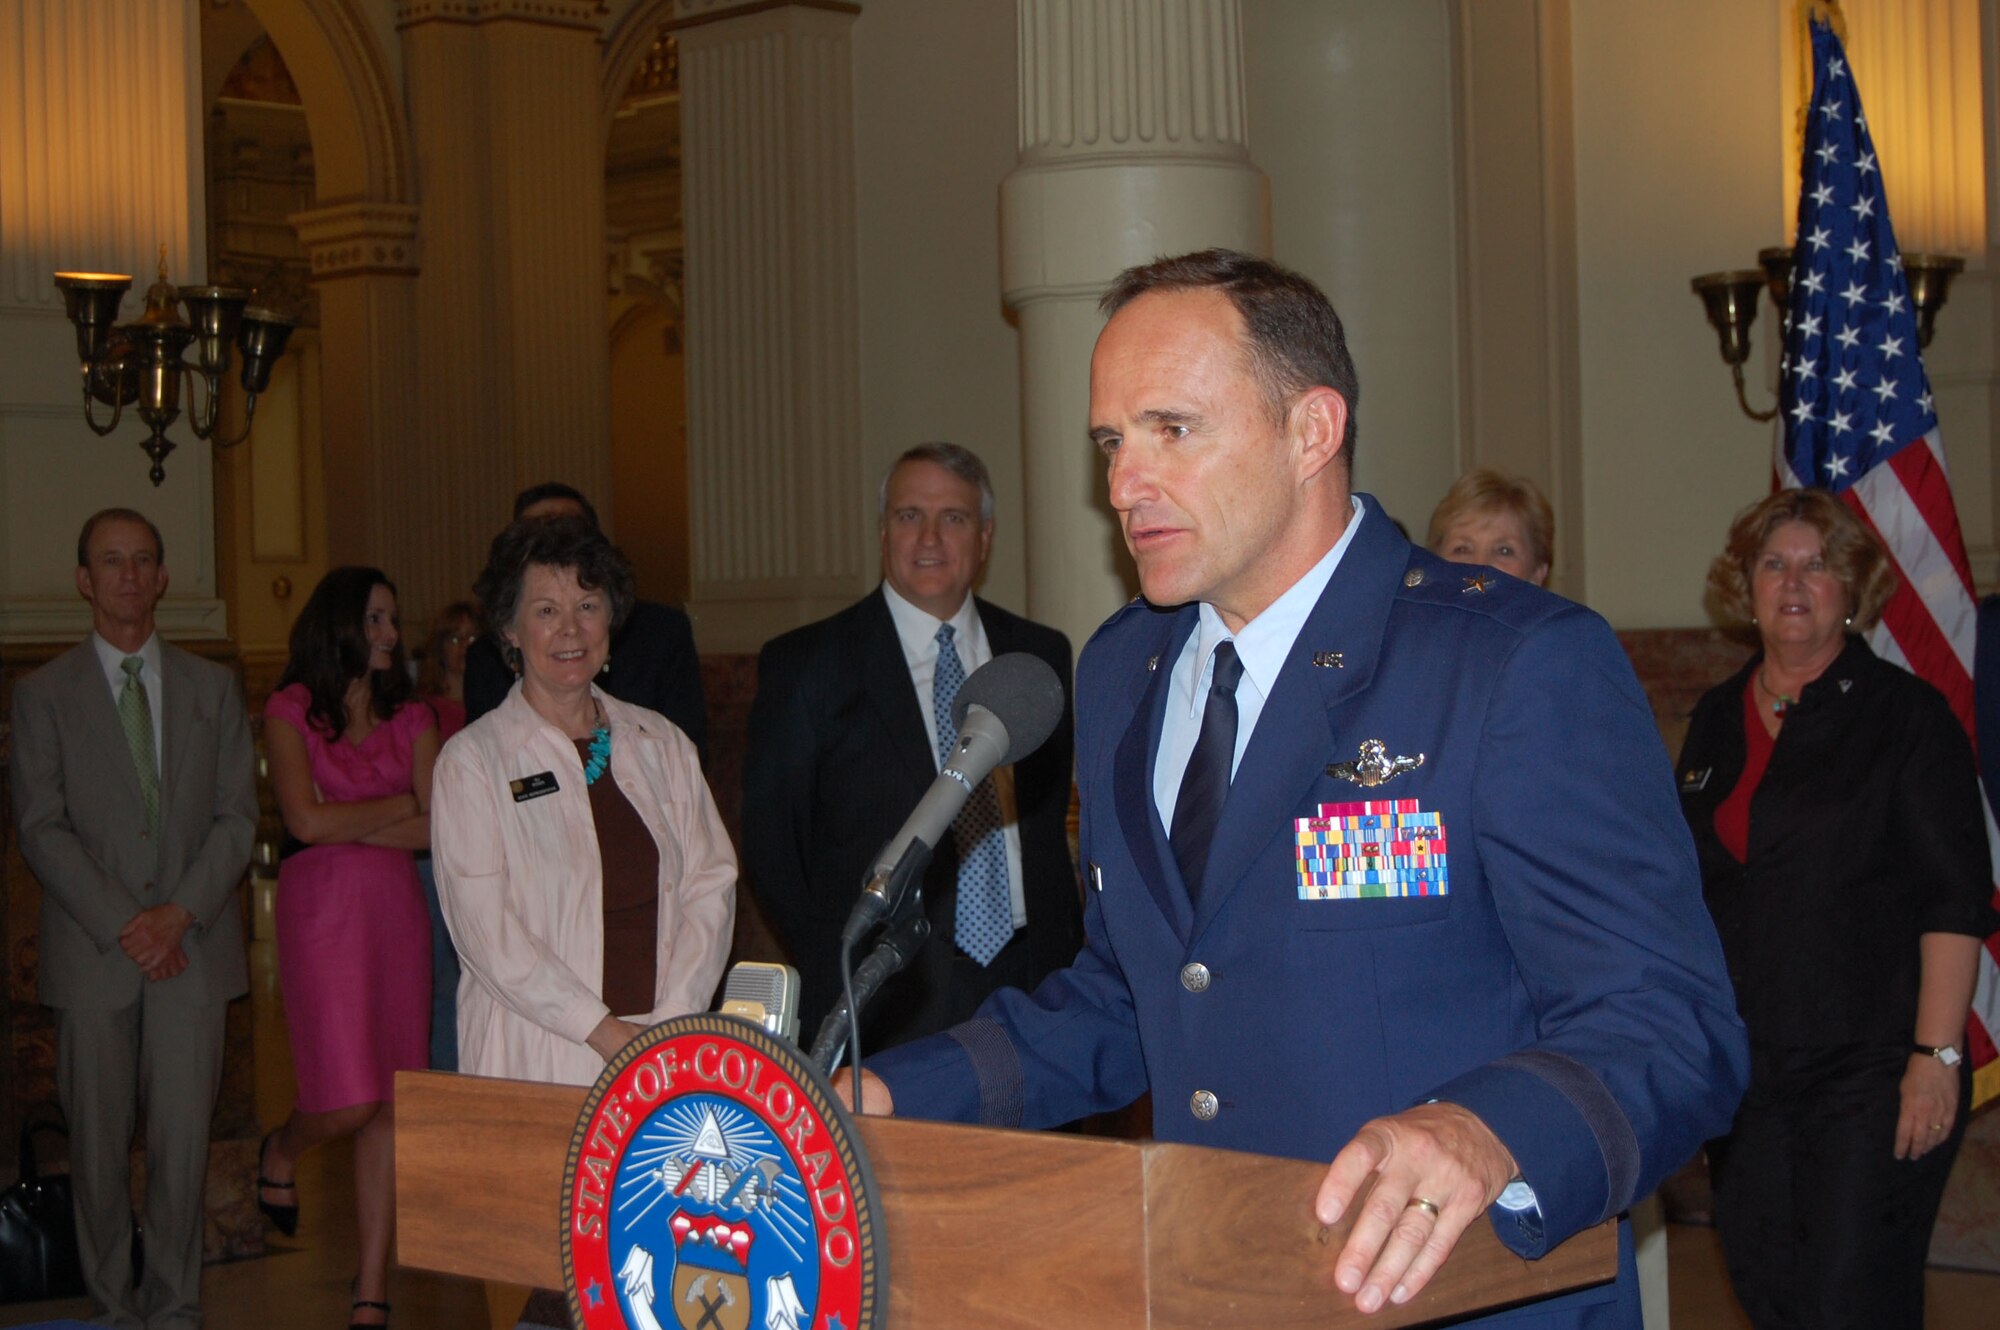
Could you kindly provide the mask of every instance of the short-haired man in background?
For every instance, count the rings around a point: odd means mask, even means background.
[[[1064,715],[1054,735],[1035,754],[981,782],[937,852],[921,884],[934,932],[909,969],[889,982],[863,1015],[864,1048],[884,1047],[954,1025],[1000,985],[1031,985],[1072,958],[1081,942],[1079,890],[1065,830],[1071,782],[1070,645],[1061,633],[1017,616],[972,595],[991,548],[994,497],[985,466],[972,451],[950,443],[926,443],[904,453],[885,475],[879,500],[882,584],[854,606],[768,642],[760,655],[758,689],[749,721],[743,800],[743,861],[766,918],[802,972],[802,1035],[807,1042],[839,996],[838,938],[874,858],[932,783],[956,738],[950,711],[962,680],[996,655],[1025,650],[1045,660],[1064,683]]]
[[[76,585],[92,608],[93,636],[19,682],[13,696],[13,779],[22,853],[42,886],[39,997],[55,1010],[58,1091],[69,1123],[79,1249],[86,1283],[105,1325],[181,1330],[201,1325],[199,1295],[210,1118],[220,1082],[226,1003],[247,991],[246,957],[236,889],[249,862],[257,817],[253,752],[242,693],[231,672],[160,640],[153,615],[168,582],[159,530],[137,511],[109,508],[90,517],[79,536]],[[133,1288],[129,1160],[137,1104],[146,1105],[145,1271]]]

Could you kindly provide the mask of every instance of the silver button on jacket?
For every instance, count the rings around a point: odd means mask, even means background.
[[[1189,993],[1202,993],[1210,987],[1211,975],[1207,967],[1199,962],[1191,962],[1184,966],[1180,972],[1180,982]]]
[[[1212,1092],[1205,1090],[1198,1090],[1191,1096],[1190,1105],[1191,1111],[1198,1120],[1207,1121],[1214,1119],[1219,1111],[1219,1101]]]

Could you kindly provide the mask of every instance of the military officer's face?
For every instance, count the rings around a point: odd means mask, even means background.
[[[1305,489],[1319,483],[1346,484],[1322,443],[1314,447],[1303,438],[1298,406],[1278,413],[1250,368],[1242,318],[1221,291],[1149,291],[1115,314],[1099,337],[1091,364],[1090,433],[1107,459],[1110,494],[1147,598],[1158,605],[1210,602],[1233,631],[1257,615],[1312,565],[1301,553],[1312,538]],[[1322,411],[1338,411],[1332,438],[1338,440],[1346,405],[1331,389],[1308,393]]]

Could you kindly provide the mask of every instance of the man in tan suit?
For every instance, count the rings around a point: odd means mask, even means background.
[[[58,1089],[70,1124],[78,1238],[86,1280],[104,1325],[161,1330],[200,1326],[199,1290],[209,1123],[220,1079],[226,1004],[248,988],[236,888],[248,863],[257,815],[253,753],[241,690],[230,672],[159,640],[153,614],[168,581],[158,529],[137,511],[109,508],[86,521],[78,542],[77,587],[92,607],[94,635],[20,682],[12,703],[14,783],[22,852],[43,887],[38,996],[55,1011]],[[131,1266],[130,1151],[139,1102],[146,1105],[145,1271],[136,1289]]]

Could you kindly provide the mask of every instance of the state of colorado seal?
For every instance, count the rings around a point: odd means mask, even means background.
[[[878,1330],[886,1323],[887,1252],[871,1175],[851,1123],[825,1080],[799,1051],[751,1023],[728,1016],[697,1013],[649,1028],[608,1064],[583,1104],[570,1147],[562,1198],[564,1276],[573,1324],[581,1330]]]

